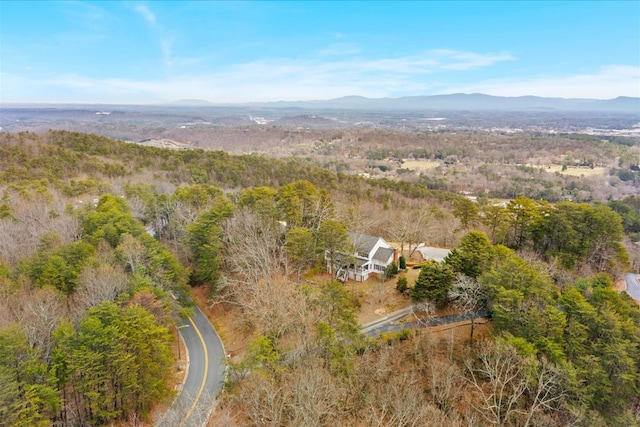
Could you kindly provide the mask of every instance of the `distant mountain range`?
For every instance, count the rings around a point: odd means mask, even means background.
[[[619,97],[607,100],[586,99],[547,98],[534,96],[508,97],[494,96],[482,94],[452,94],[448,95],[420,96],[411,96],[396,98],[379,98],[375,99],[357,96],[348,96],[330,100],[316,101],[253,103],[252,105],[262,105],[272,107],[282,107],[348,109],[392,110],[428,110],[457,111],[473,110],[478,111],[578,111],[624,112],[640,114],[640,98],[628,97]]]
[[[182,106],[191,107],[200,107],[215,106],[216,104],[210,102],[205,100],[197,99],[183,99],[164,104],[161,105],[170,106],[174,106],[178,107]]]
[[[395,98],[369,98],[358,96],[349,96],[328,100],[263,102],[243,103],[232,104],[228,103],[214,103],[206,100],[194,99],[187,99],[147,106],[159,108],[166,107],[187,108],[226,107],[283,108],[290,108],[316,110],[327,109],[360,110],[392,110],[399,111],[403,110],[454,111],[507,111],[536,112],[571,111],[578,112],[583,111],[640,114],[640,97],[619,97],[607,100],[572,98],[551,98],[532,96],[509,97],[495,96],[483,94],[461,94],[456,94],[425,96],[410,96]],[[54,107],[61,106],[67,107],[71,105],[47,104],[12,104],[2,104],[3,107]],[[92,104],[93,109],[102,104]]]
[[[551,98],[532,96],[508,97],[496,96],[474,93],[476,94],[456,94],[425,96],[410,96],[395,98],[369,98],[358,96],[349,96],[328,100],[300,101],[259,102],[240,104],[221,104],[225,106],[246,106],[276,108],[328,109],[385,110],[429,110],[452,111],[594,111],[635,113],[640,114],[640,98],[630,97],[621,97],[605,100],[596,99],[564,98]],[[186,106],[193,107],[216,106],[222,105],[203,100],[180,100],[164,105],[173,106]]]

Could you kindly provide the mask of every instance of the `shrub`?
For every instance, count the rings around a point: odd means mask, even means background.
[[[385,276],[387,279],[392,277],[396,275],[398,272],[398,267],[396,263],[394,262],[393,262],[388,266],[386,267],[385,272]]]
[[[408,282],[407,278],[405,274],[401,274],[397,279],[396,288],[401,294],[404,294],[408,289]]]
[[[406,259],[405,257],[401,255],[399,258],[399,269],[401,270],[405,270],[407,267]]]

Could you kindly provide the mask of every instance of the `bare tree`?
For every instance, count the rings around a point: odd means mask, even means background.
[[[303,426],[311,427],[330,424],[338,420],[343,411],[340,403],[346,399],[346,391],[341,385],[327,370],[320,368],[320,361],[309,366],[300,366],[290,372],[283,382],[289,385],[287,389],[287,403],[288,425]]]
[[[523,426],[528,427],[535,419],[535,417],[543,412],[558,412],[562,410],[562,406],[568,393],[562,373],[560,370],[545,358],[542,358],[539,362],[535,363],[533,377],[529,384],[529,390],[532,400]],[[577,421],[574,416],[570,416],[570,423]]]
[[[404,252],[404,244],[408,243],[409,258],[413,255],[419,244],[425,242],[429,235],[428,231],[431,218],[429,211],[423,209],[419,210],[404,209],[390,219],[389,229],[394,239],[400,241],[401,247],[401,251]]]
[[[382,229],[388,230],[386,219],[388,215],[383,214],[380,205],[366,200],[361,200],[350,195],[339,194],[334,197],[337,214],[337,219],[346,226],[349,231],[359,232],[366,234],[374,234],[377,230]]]
[[[25,200],[15,195],[11,200],[12,217],[0,218],[0,261],[15,267],[20,260],[29,256],[38,249],[42,236],[48,233],[54,233],[59,237],[61,244],[70,243],[79,239],[79,224],[78,219],[66,212],[62,199],[55,197],[53,201],[39,198],[31,200]]]
[[[237,402],[241,404],[243,413],[246,414],[249,424],[255,426],[269,426],[278,427],[286,424],[285,419],[286,404],[284,399],[285,395],[284,390],[286,384],[279,384],[274,380],[261,375],[253,375],[244,382]]]
[[[392,425],[403,426],[442,425],[454,426],[459,424],[434,405],[428,402],[429,396],[425,391],[425,385],[421,376],[421,368],[430,366],[433,361],[432,354],[425,354],[433,350],[422,346],[427,342],[415,337],[415,342],[420,344],[421,353],[419,358],[415,359],[415,363],[404,363],[401,369],[396,365],[397,360],[411,360],[403,357],[404,353],[401,349],[386,346],[374,352],[364,355],[359,362],[354,378],[349,386],[349,394],[352,400],[353,411],[350,415],[359,417],[365,425],[380,426],[388,426]],[[453,400],[455,396],[449,396]]]
[[[462,387],[460,369],[451,360],[443,361],[435,359],[429,362],[429,367],[431,386],[430,390],[434,402],[440,410],[446,413],[451,409],[453,404],[459,397],[460,391]]]
[[[482,288],[476,279],[467,276],[463,274],[458,274],[454,283],[447,295],[448,299],[458,308],[464,312],[469,314],[471,319],[471,323],[470,342],[473,343],[473,337],[476,317],[478,317],[478,311],[485,305],[485,296]]]
[[[428,232],[431,240],[434,244],[444,247],[450,247],[455,245],[460,227],[459,224],[459,220],[449,212],[445,212],[437,208],[433,209],[433,219],[430,224]]]
[[[418,378],[414,373],[404,372],[387,377],[385,382],[372,383],[374,397],[369,404],[369,414],[367,421],[367,425],[386,426],[390,425],[405,426],[442,425],[452,425],[446,422],[446,416],[437,407],[425,402],[425,397],[422,391],[422,387]]]
[[[478,405],[473,404],[485,420],[492,425],[501,426],[507,425],[511,420],[521,414],[521,400],[528,387],[523,365],[514,348],[506,344],[485,342],[481,347],[475,361],[468,359],[464,362],[468,373],[467,381],[479,394],[480,401]]]
[[[285,265],[286,255],[280,241],[282,233],[278,223],[268,222],[247,209],[239,211],[224,224],[223,231],[226,254],[226,260],[227,268],[240,280],[245,282],[256,283],[261,280],[269,279],[280,273]]]
[[[376,297],[377,303],[381,303],[388,292],[386,285],[387,278],[385,274],[377,274],[375,280],[376,280],[374,290]]]
[[[76,297],[81,306],[87,309],[97,305],[105,301],[113,301],[121,293],[127,289],[129,282],[128,276],[124,272],[121,267],[107,264],[101,264],[97,266],[89,266],[85,267],[79,277]]]
[[[49,287],[45,287],[37,289],[30,293],[26,293],[19,296],[14,302],[16,306],[15,316],[23,327],[30,345],[40,350],[45,360],[49,362],[53,345],[52,340],[52,334],[58,325],[64,313],[64,305],[63,296],[53,288]]]
[[[219,292],[223,298],[240,306],[250,322],[259,327],[266,333],[282,334],[299,320],[299,309],[304,306],[304,302],[295,285],[287,279],[287,257],[281,242],[282,234],[277,223],[269,223],[248,210],[242,210],[224,224],[223,231],[226,255],[225,260],[226,275],[224,281],[224,292]]]
[[[135,273],[138,266],[144,263],[146,255],[146,250],[143,244],[136,238],[129,234],[122,234],[120,243],[117,248],[117,253],[125,264],[129,271]]]
[[[137,219],[141,221],[147,221],[148,210],[147,206],[143,199],[136,195],[132,196],[127,198],[127,201],[131,211],[131,214]]]
[[[435,302],[429,300],[425,300],[417,303],[413,306],[413,310],[414,314],[417,313],[422,313],[421,320],[427,324],[436,312],[436,306]]]

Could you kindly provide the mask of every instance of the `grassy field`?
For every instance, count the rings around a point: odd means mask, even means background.
[[[416,171],[425,171],[429,170],[434,169],[441,165],[441,163],[437,161],[427,160],[403,160],[402,168],[409,169]]]
[[[563,175],[577,177],[582,177],[605,176],[608,172],[608,168],[604,167],[597,167],[593,168],[583,167],[578,167],[568,166],[566,170],[562,172],[562,165],[550,165],[542,167],[530,165],[533,167],[539,167],[545,170],[546,172],[553,173],[557,172]]]

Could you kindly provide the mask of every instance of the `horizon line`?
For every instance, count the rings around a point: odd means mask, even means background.
[[[479,92],[466,93],[462,92],[452,93],[428,95],[408,95],[396,97],[369,97],[358,95],[347,95],[335,98],[323,99],[312,99],[261,101],[227,102],[213,102],[206,99],[192,98],[188,98],[155,102],[127,103],[99,102],[67,101],[15,101],[11,100],[7,101],[0,100],[0,106],[9,104],[20,105],[76,105],[97,106],[101,105],[118,106],[157,106],[192,107],[239,106],[287,103],[293,104],[298,103],[328,102],[344,100],[350,98],[373,101],[388,100],[398,100],[416,98],[428,98],[458,96],[483,96],[492,98],[507,99],[513,99],[532,98],[548,100],[577,101],[609,101],[620,99],[640,100],[640,97],[622,95],[611,98],[585,98],[549,97],[534,95],[524,95],[514,96],[492,95]],[[207,105],[194,105],[199,103]],[[193,102],[190,106],[189,102]]]

